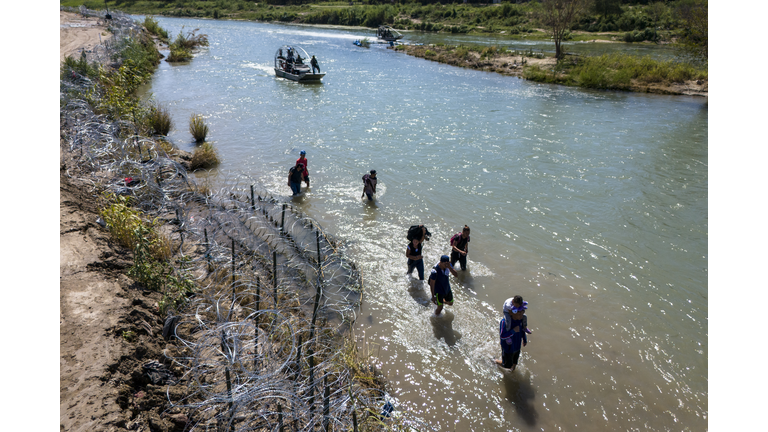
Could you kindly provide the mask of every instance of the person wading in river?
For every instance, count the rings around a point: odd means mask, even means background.
[[[362,178],[364,185],[363,196],[367,196],[368,200],[371,201],[373,200],[373,196],[376,192],[377,179],[376,176],[376,170],[371,170],[369,174],[364,175]]]
[[[423,243],[426,233],[426,228],[421,225],[421,236],[417,238],[415,236],[408,245],[405,253],[408,260],[407,263],[407,274],[412,274],[413,270],[416,269],[418,273],[419,280],[424,281],[424,265],[422,251],[423,253]]]
[[[304,173],[304,167],[302,163],[297,162],[295,166],[290,169],[288,175],[288,184],[292,191],[292,195],[294,196],[298,195],[301,191],[301,183],[303,179]]]
[[[301,164],[304,166],[303,179],[306,184],[307,187],[311,186],[310,185],[310,181],[308,171],[308,161],[306,158],[306,151],[302,150],[300,153],[300,157],[296,162],[297,164]]]
[[[470,241],[470,229],[466,224],[461,233],[458,233],[450,239],[450,244],[452,249],[450,257],[451,259],[451,266],[453,267],[458,260],[460,264],[462,272],[466,270],[467,263],[468,245]]]
[[[504,305],[502,318],[499,325],[500,343],[502,351],[502,360],[494,359],[495,363],[500,366],[514,371],[518,362],[522,347],[527,345],[526,327],[525,312],[528,303],[523,301],[522,297],[518,295],[507,300]]]
[[[432,295],[431,301],[437,305],[434,315],[439,316],[443,308],[443,304],[453,305],[453,297],[449,280],[449,273],[455,276],[459,276],[449,263],[450,259],[447,255],[443,255],[440,259],[439,263],[435,265],[430,274],[429,283]]]

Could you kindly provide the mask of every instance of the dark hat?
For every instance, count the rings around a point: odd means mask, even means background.
[[[449,256],[445,255],[442,255],[440,259],[440,262],[450,262],[450,260]]]
[[[306,151],[302,150],[300,153],[300,155],[305,155],[306,153]]]

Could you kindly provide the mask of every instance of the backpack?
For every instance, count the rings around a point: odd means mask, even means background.
[[[413,225],[408,229],[407,238],[410,242],[414,239],[421,239],[422,235],[422,231],[421,230],[422,226],[418,225]],[[424,235],[424,240],[429,241],[431,234],[426,227],[423,227],[425,232]]]
[[[459,241],[457,240],[461,237],[461,233],[457,233],[453,236],[452,236],[449,242],[450,245],[453,245],[455,241]]]

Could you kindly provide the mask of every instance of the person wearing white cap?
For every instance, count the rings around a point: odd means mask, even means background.
[[[527,346],[527,338],[526,333],[530,333],[526,326],[525,312],[528,302],[523,301],[522,297],[518,295],[505,301],[503,309],[503,316],[499,325],[500,343],[502,351],[502,360],[495,359],[495,363],[500,366],[514,371],[518,362],[522,346]]]

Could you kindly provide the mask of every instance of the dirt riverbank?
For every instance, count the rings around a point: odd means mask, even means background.
[[[179,412],[168,411],[166,387],[149,383],[143,365],[152,360],[162,360],[163,352],[167,347],[162,336],[163,321],[158,312],[159,293],[144,290],[125,275],[133,257],[130,252],[112,241],[107,230],[97,222],[99,205],[94,184],[78,180],[78,163],[73,155],[67,153],[62,140],[60,155],[60,429],[73,432],[136,430],[182,430],[186,420]],[[60,12],[60,60],[69,55],[78,56],[82,49],[89,50],[105,39],[106,28],[97,24],[95,18],[84,18],[77,14]]]

